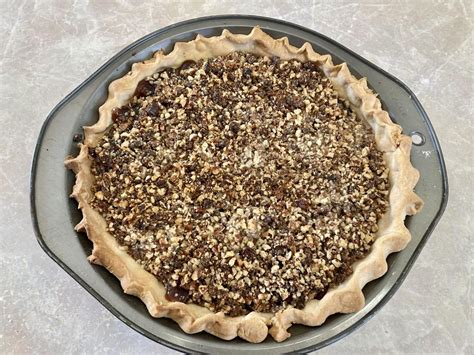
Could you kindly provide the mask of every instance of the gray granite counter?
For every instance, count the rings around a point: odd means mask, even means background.
[[[335,39],[402,80],[415,92],[427,111],[437,132],[443,148],[450,180],[450,200],[446,212],[401,288],[389,302],[372,320],[349,336],[321,351],[327,353],[473,353],[473,301],[472,288],[473,272],[473,185],[473,96],[472,36],[473,30],[472,1],[363,1],[359,2],[279,1],[238,1],[220,0],[198,1],[14,1],[0,0],[0,50],[0,133],[0,353],[176,353],[138,334],[113,316],[45,254],[36,242],[29,214],[29,172],[33,150],[41,125],[52,108],[67,94],[124,46],[150,32],[178,21],[200,16],[227,13],[246,13],[280,18],[306,26]]]

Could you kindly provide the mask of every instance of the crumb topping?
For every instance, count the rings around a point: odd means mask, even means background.
[[[129,104],[113,111],[113,124],[97,146],[89,149],[95,181],[91,205],[102,214],[108,223],[108,230],[135,260],[166,286],[168,300],[194,303],[233,316],[246,314],[252,311],[275,312],[288,306],[302,308],[308,300],[322,298],[329,288],[343,282],[352,272],[351,264],[366,255],[374,241],[378,220],[386,210],[388,203],[388,172],[381,152],[377,151],[372,131],[354,113],[315,64],[234,53],[226,56],[195,62],[185,62],[180,68],[164,70],[140,82]]]

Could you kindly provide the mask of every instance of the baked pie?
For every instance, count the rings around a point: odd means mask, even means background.
[[[286,330],[294,323],[316,326],[322,324],[330,314],[355,312],[364,306],[363,285],[387,272],[387,254],[403,249],[411,238],[403,219],[420,211],[423,202],[413,191],[419,175],[410,162],[411,141],[391,119],[364,79],[356,79],[345,64],[334,65],[330,56],[316,54],[308,43],[299,48],[292,47],[286,38],[275,40],[256,26],[248,36],[224,31],[221,36],[178,43],[169,55],[158,51],[150,60],[135,64],[127,75],[110,83],[108,100],[99,108],[99,122],[85,129],[78,157],[68,157],[65,165],[76,173],[76,182],[71,196],[78,201],[83,217],[75,229],[86,232],[94,247],[89,261],[104,266],[119,279],[125,292],[140,297],[153,317],[172,317],[186,333],[207,332],[226,340],[240,337],[250,342],[262,342],[269,332],[277,342],[291,336]]]

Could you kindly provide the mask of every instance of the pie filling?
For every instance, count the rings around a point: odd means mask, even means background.
[[[96,147],[89,150],[95,182],[91,204],[107,221],[109,231],[123,248],[146,270],[166,286],[168,300],[197,304],[233,316],[243,315],[252,311],[275,312],[290,306],[302,308],[308,300],[322,298],[329,288],[338,285],[352,273],[351,264],[365,256],[373,245],[378,220],[388,207],[388,172],[381,152],[377,150],[371,129],[358,118],[315,64],[283,60],[240,53],[196,62],[186,62],[180,68],[164,70],[140,82],[130,103],[113,111],[113,124]]]

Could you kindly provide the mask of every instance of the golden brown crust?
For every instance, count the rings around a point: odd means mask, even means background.
[[[350,313],[361,309],[365,302],[362,289],[366,283],[382,276],[387,270],[386,257],[391,253],[402,250],[410,240],[410,234],[404,223],[405,216],[417,213],[422,208],[422,200],[412,191],[420,175],[410,162],[411,139],[401,134],[401,128],[392,122],[387,112],[383,111],[379,99],[368,87],[365,79],[357,80],[350,72],[346,64],[334,65],[330,56],[317,54],[307,42],[300,49],[290,45],[287,38],[273,39],[256,26],[249,35],[235,35],[224,29],[222,36],[207,38],[199,36],[193,41],[176,44],[174,49],[168,56],[158,51],[149,61],[133,64],[131,72],[110,84],[108,100],[99,108],[99,121],[91,127],[84,127],[85,134],[84,143],[80,145],[80,154],[76,157],[69,157],[64,164],[76,173],[76,181],[71,197],[76,199],[83,214],[83,220],[76,226],[76,230],[85,231],[94,245],[90,261],[105,267],[119,279],[125,293],[137,296],[144,302],[152,316],[173,318],[186,333],[207,332],[228,341],[238,336],[250,342],[262,342],[269,332],[276,341],[283,341],[291,335],[286,331],[293,323],[315,326],[322,324],[329,315],[336,313]],[[143,269],[122,249],[113,236],[107,232],[105,219],[89,205],[93,181],[88,154],[88,146],[95,147],[112,122],[112,110],[127,103],[133,94],[138,82],[163,68],[178,67],[186,60],[196,60],[228,54],[235,51],[249,52],[258,55],[276,56],[284,60],[314,61],[332,82],[338,93],[350,102],[353,110],[371,126],[374,132],[378,149],[384,153],[384,159],[390,170],[389,176],[390,182],[389,209],[379,222],[377,237],[370,253],[362,260],[354,264],[353,273],[345,282],[330,291],[320,300],[309,301],[303,309],[288,308],[275,314],[253,312],[245,316],[235,317],[226,316],[222,313],[214,313],[204,307],[166,300],[164,286],[152,275]]]

